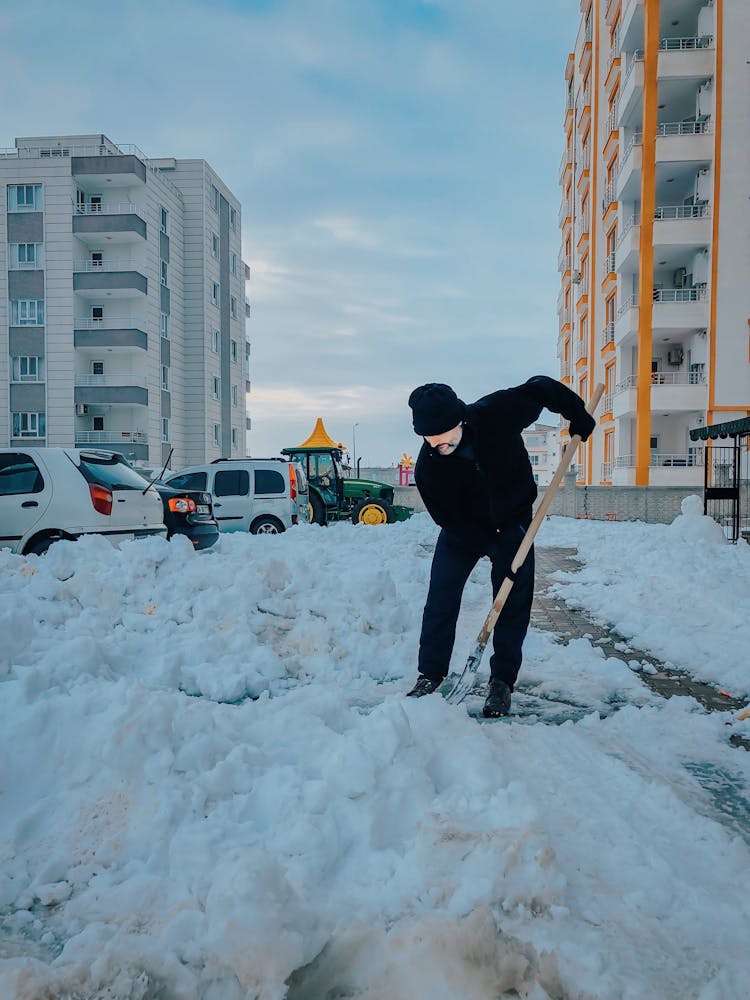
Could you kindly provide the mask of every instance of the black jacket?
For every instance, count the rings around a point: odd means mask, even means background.
[[[534,376],[521,386],[492,393],[466,406],[462,446],[452,455],[442,456],[424,441],[415,466],[415,481],[428,512],[437,524],[453,533],[470,537],[483,536],[497,529],[503,530],[515,524],[528,525],[537,491],[528,454],[520,432],[535,422],[544,407],[570,420],[578,416],[586,406],[579,396],[560,382],[545,376]]]

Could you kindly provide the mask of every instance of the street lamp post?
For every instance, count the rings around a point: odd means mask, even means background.
[[[356,427],[359,426],[358,422],[353,424],[352,429],[353,451],[353,470],[355,479],[357,475],[356,445]]]

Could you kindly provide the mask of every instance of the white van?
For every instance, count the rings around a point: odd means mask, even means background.
[[[236,460],[220,459],[208,464],[186,468],[163,478],[170,487],[185,490],[196,489],[212,493],[214,514],[221,532],[241,531],[256,534],[277,534],[296,524],[309,521],[308,484],[301,465],[282,458],[245,458]]]

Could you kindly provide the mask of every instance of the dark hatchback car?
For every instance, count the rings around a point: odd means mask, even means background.
[[[162,500],[168,540],[176,534],[183,534],[187,536],[197,551],[214,545],[220,536],[219,527],[213,511],[211,493],[194,490],[177,490],[158,479],[152,482],[151,489],[159,493]]]

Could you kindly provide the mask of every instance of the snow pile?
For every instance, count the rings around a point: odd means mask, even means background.
[[[183,541],[144,540],[113,550],[99,538],[55,545],[42,560],[0,553],[0,760],[0,996],[9,1000],[157,1000],[315,1000],[335,996],[376,1000],[592,997],[740,997],[746,985],[746,928],[750,912],[750,834],[741,809],[750,774],[748,756],[728,748],[726,718],[705,715],[687,698],[661,703],[628,667],[582,638],[563,647],[549,633],[530,633],[517,705],[533,697],[579,708],[577,723],[534,725],[529,718],[483,724],[437,697],[408,701],[435,530],[425,515],[383,531],[346,525],[301,528],[278,537],[224,536],[215,550],[197,554]],[[489,606],[489,566],[481,562],[467,587],[453,663],[462,663]],[[656,555],[666,590],[679,585],[666,574],[687,559],[685,540],[643,527],[630,538]],[[608,558],[623,525],[609,525],[603,552]]]
[[[679,535],[683,540],[698,541],[727,545],[728,541],[720,525],[710,517],[703,514],[703,505],[701,499],[694,494],[683,499],[681,503],[681,514],[676,517],[669,527],[670,533]]]

